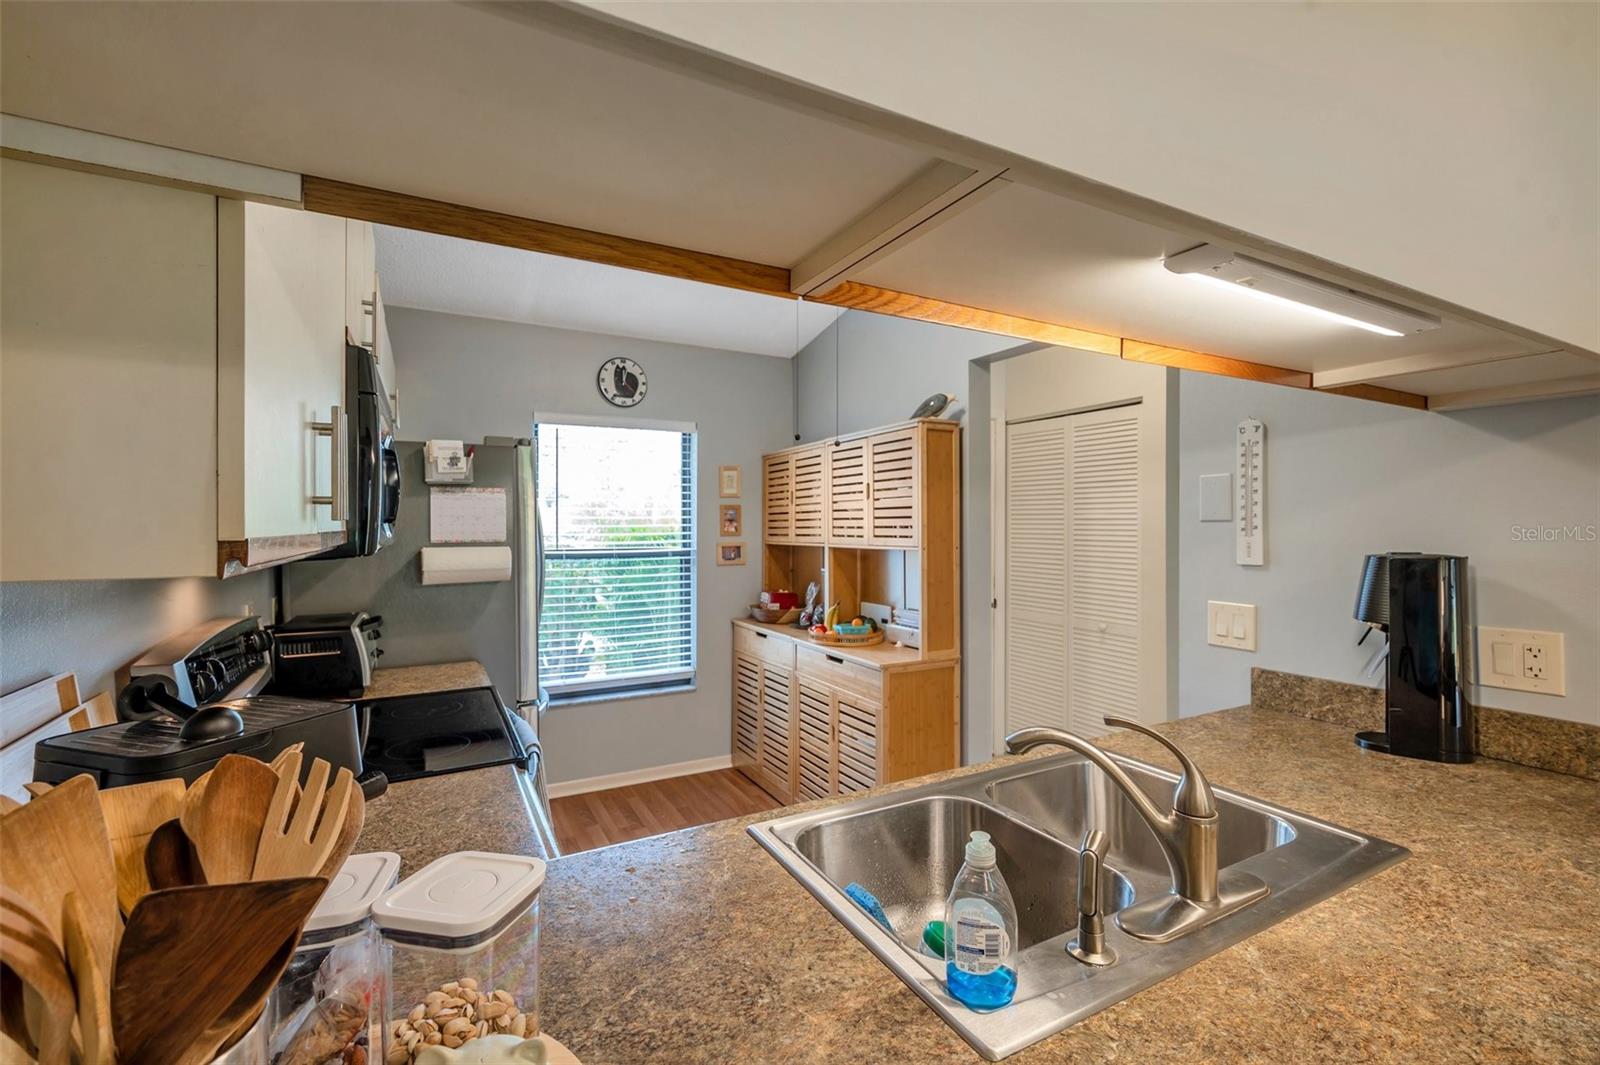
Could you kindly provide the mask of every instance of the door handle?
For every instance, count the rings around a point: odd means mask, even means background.
[[[326,422],[311,422],[311,428],[315,436],[329,436],[331,448],[330,495],[310,495],[310,503],[315,506],[325,505],[330,507],[330,520],[348,521],[346,484],[348,460],[347,449],[346,415],[338,405],[330,406],[330,419]]]

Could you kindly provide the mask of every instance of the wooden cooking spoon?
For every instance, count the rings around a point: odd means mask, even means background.
[[[40,1065],[67,1065],[72,1051],[72,1023],[77,996],[61,950],[51,938],[39,916],[12,893],[6,890],[0,900],[0,951],[5,965],[22,985],[20,1000],[14,990],[7,993],[11,1000],[4,1008],[7,1031],[19,1042],[37,1044]],[[16,1006],[22,1002],[22,1018],[17,1017]],[[17,1020],[22,1021],[20,1032],[14,1030]]]
[[[89,943],[87,911],[81,896],[75,892],[66,895],[64,910],[65,945],[76,995],[76,1015],[82,1043],[81,1061],[86,1062],[112,1062],[116,1060],[109,995],[108,967],[101,964]]]
[[[328,856],[324,861],[317,874],[331,881],[354,850],[357,840],[364,825],[364,796],[360,786],[354,786],[351,791],[348,805],[340,832]]]
[[[99,798],[112,848],[116,874],[119,907],[124,914],[130,912],[138,899],[151,890],[146,868],[145,851],[151,835],[162,824],[179,816],[186,787],[181,780],[173,778],[108,789],[99,792]]]
[[[62,918],[65,896],[76,890],[83,902],[86,936],[97,957],[106,965],[115,955],[121,924],[117,906],[116,876],[111,847],[93,779],[82,774],[55,787],[0,820],[0,869],[4,869],[5,883],[35,913],[55,944],[64,944]]]
[[[199,856],[206,883],[217,884],[251,880],[262,829],[280,779],[268,765],[254,758],[232,754],[224,756],[211,772],[209,781],[197,799],[193,792],[185,796],[179,821]]]
[[[152,890],[204,885],[206,881],[198,856],[177,818],[159,825],[146,843],[144,854],[146,876]]]
[[[174,1062],[185,1059],[193,1047],[228,1012],[237,1010],[241,1018],[255,1006],[240,1007],[240,998],[258,988],[264,997],[282,966],[266,981],[264,975],[271,966],[288,960],[282,951],[285,940],[298,941],[298,933],[327,886],[320,876],[157,890],[144,897],[130,916],[111,981],[111,1006],[120,1057],[128,1061]],[[172,1022],[172,1003],[182,1003],[182,1023]]]
[[[353,774],[348,768],[341,768],[331,789],[327,785],[331,766],[323,759],[314,760],[303,790],[295,804],[295,781],[298,776],[298,754],[287,758],[283,773],[278,779],[256,855],[254,875],[257,879],[316,875],[327,860],[344,829],[351,793],[356,790]],[[293,816],[289,816],[290,803],[294,803]]]

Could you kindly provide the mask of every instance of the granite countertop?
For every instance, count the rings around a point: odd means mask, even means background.
[[[1568,1062],[1595,1059],[1600,1033],[1600,783],[1499,762],[1452,766],[1394,758],[1357,749],[1345,727],[1243,707],[1165,725],[1217,784],[1405,845],[1414,857],[1008,1059],[1027,1062],[1343,1062],[1360,1060]],[[551,863],[542,896],[541,980],[544,1027],[591,1065],[609,1062],[975,1062],[979,1057],[745,833],[767,813],[565,857]],[[465,844],[460,816],[475,824],[495,816],[492,800],[460,788],[454,814],[440,810],[433,831]],[[1119,733],[1105,747],[1165,765],[1168,758],[1151,740]]]
[[[461,850],[481,850],[548,857],[535,826],[525,781],[513,766],[503,765],[393,783],[384,794],[367,804],[365,824],[356,846],[357,852],[394,851],[402,857],[401,875],[409,875],[440,856]],[[372,682],[363,693],[363,698],[380,698],[490,685],[486,669],[475,660],[448,663],[374,670]]]

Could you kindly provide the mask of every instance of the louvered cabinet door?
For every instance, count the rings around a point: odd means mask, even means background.
[[[826,462],[824,448],[819,448],[793,453],[791,457],[791,482],[792,486],[791,535],[793,542],[804,544],[823,544],[826,539]]]
[[[1108,731],[1101,718],[1108,714],[1141,721],[1138,701],[1140,516],[1139,481],[1139,406],[1075,415],[1067,419],[1068,513],[1066,547],[1068,596],[1068,729],[1091,737]]]
[[[733,716],[734,726],[732,750],[735,767],[747,773],[755,772],[760,758],[761,702],[761,667],[758,661],[744,655],[735,655],[734,661]]]
[[[879,741],[881,709],[878,705],[851,695],[840,694],[835,699],[837,727],[837,791],[842,794],[868,790],[879,782]]]
[[[1067,572],[1068,500],[1067,461],[1068,417],[1008,426],[1006,448],[1004,611],[1005,630],[1003,671],[1005,731],[1029,727],[1067,728]]]
[[[915,427],[878,435],[868,438],[868,540],[873,546],[912,548],[918,546],[920,506],[919,434]]]
[[[797,801],[827,798],[836,793],[834,783],[833,702],[828,689],[797,679],[795,688],[799,743],[795,792]]]
[[[761,693],[760,766],[768,791],[782,802],[793,801],[793,676],[791,672],[768,665],[762,668]]]
[[[793,516],[793,456],[789,454],[765,456],[763,460],[763,507],[764,539],[768,542],[791,542],[794,533]]]
[[[829,542],[834,544],[865,543],[867,539],[868,443],[864,438],[840,443],[827,449],[827,482],[828,488],[827,535]]]

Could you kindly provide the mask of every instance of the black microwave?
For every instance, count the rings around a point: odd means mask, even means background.
[[[400,470],[396,453],[394,419],[373,353],[362,346],[347,345],[346,387],[349,416],[347,421],[349,466],[344,480],[349,492],[346,512],[349,516],[347,543],[317,555],[314,559],[334,559],[371,555],[393,541],[400,500]]]

